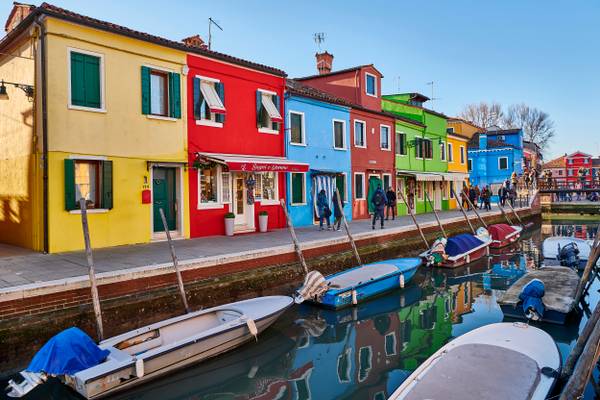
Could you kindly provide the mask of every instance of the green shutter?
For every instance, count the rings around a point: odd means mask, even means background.
[[[194,78],[193,81],[193,114],[195,119],[198,120],[202,119],[202,107],[203,97],[201,91],[201,78]]]
[[[84,55],[79,53],[71,52],[70,55],[71,81],[71,104],[78,106],[85,106],[85,91],[84,86],[85,82],[84,77]]]
[[[75,197],[75,181],[74,160],[70,159],[64,159],[64,178],[65,200],[65,210],[69,211],[77,209],[77,203]]]
[[[105,209],[113,209],[113,174],[112,161],[103,161],[101,165],[102,167],[102,202],[101,207]]]
[[[84,74],[85,78],[85,102],[87,107],[97,108],[101,108],[102,104],[101,105],[100,62],[100,58],[95,56],[85,55],[85,62]]]
[[[150,106],[150,95],[151,97],[150,88],[150,68],[143,66],[141,68],[141,92],[142,100],[142,114],[146,115],[151,113]]]
[[[261,92],[257,90],[256,93],[256,119],[257,127],[261,128],[260,121],[260,113],[262,106],[262,94]]]
[[[181,110],[180,79],[180,75],[177,73],[169,73],[169,98],[170,112],[170,116],[174,118],[181,118]]]
[[[224,85],[222,82],[219,82],[215,83],[215,89],[220,99],[223,104],[224,107],[225,105],[225,98]],[[215,119],[216,122],[223,123],[225,122],[225,114],[216,114]]]
[[[292,204],[298,204],[303,203],[304,199],[303,198],[303,173],[292,173]]]

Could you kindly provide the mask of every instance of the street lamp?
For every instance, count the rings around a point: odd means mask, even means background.
[[[12,82],[9,82],[2,80],[0,82],[0,100],[8,100],[9,98],[6,87],[6,84],[11,85],[24,91],[29,100],[32,100],[34,95],[34,87],[31,85]]]

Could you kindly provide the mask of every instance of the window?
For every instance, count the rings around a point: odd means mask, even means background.
[[[389,174],[383,174],[383,190],[386,191],[389,189],[387,188],[391,188],[391,175]]]
[[[440,145],[440,157],[441,161],[446,161],[446,144],[445,142],[441,142]]]
[[[380,148],[383,150],[391,150],[390,135],[390,128],[389,126],[381,125],[380,128]]]
[[[355,120],[354,123],[354,138],[355,146],[358,147],[366,147],[366,123],[363,121]]]
[[[468,171],[472,171],[473,167],[472,169],[472,159],[468,159]]]
[[[563,170],[559,170],[558,173],[559,176],[562,176],[563,174]]]
[[[396,346],[397,348],[396,341],[396,337],[395,332],[392,332],[386,335],[385,336],[385,350],[386,356],[389,356],[396,355]]]
[[[419,181],[415,183],[417,195],[418,200],[424,200],[423,184],[424,186],[425,182],[424,182]]]
[[[262,90],[258,90],[256,93],[257,121],[257,125],[260,132],[267,133],[279,133],[279,129],[282,118],[279,111],[280,100],[276,93]]]
[[[347,202],[346,180],[346,174],[339,174],[341,175],[337,175],[335,181],[336,187],[338,190],[342,199],[346,202]]]
[[[499,170],[507,170],[508,168],[508,157],[499,157],[498,162],[498,166]]]
[[[376,76],[368,73],[365,73],[365,84],[366,94],[370,96],[376,97],[377,95]]]
[[[199,204],[215,204],[219,203],[218,190],[218,177],[219,167],[212,167],[214,168],[198,170],[199,180]]]
[[[452,143],[448,143],[447,146],[447,156],[448,162],[453,162],[453,147]]]
[[[306,204],[306,196],[305,173],[291,173],[291,191],[292,189],[291,198],[291,205],[301,205]]]
[[[145,66],[141,66],[141,73],[142,103],[142,114],[146,115],[164,117],[177,118],[181,118],[180,81],[180,75],[176,73],[160,70]]]
[[[454,193],[455,189],[454,185],[454,181],[449,181],[449,191],[450,191],[449,195],[452,200],[454,197]]]
[[[222,203],[231,203],[231,174],[228,172],[223,172],[221,175],[221,182],[222,182],[221,186],[222,190],[221,189],[222,197]]]
[[[225,120],[225,93],[224,84],[218,80],[211,78],[195,76],[193,86],[194,101],[193,105],[194,109],[194,117],[199,125],[203,125],[221,127]]]
[[[568,169],[568,176],[574,176],[574,170],[572,169]]]
[[[372,350],[370,346],[365,347],[361,347],[359,351],[359,364],[358,379],[360,383],[367,379],[370,371],[372,367]]]
[[[333,144],[335,149],[339,149],[343,150],[346,148],[345,141],[345,121],[341,120],[333,120]]]
[[[465,148],[464,146],[460,146],[460,162],[461,164],[465,164]]]
[[[454,131],[454,127],[447,127],[447,132],[448,134],[452,134],[456,131]]]
[[[86,201],[86,205],[88,209],[112,209],[113,205],[112,196],[112,161],[99,160],[69,159],[64,159],[65,195],[65,209],[68,211],[80,209],[79,200],[83,197]]]
[[[395,145],[396,149],[396,154],[399,155],[406,155],[406,134],[401,132],[396,132],[396,141]]]
[[[571,159],[566,160],[568,161],[568,164],[573,164],[573,161],[575,160]]]
[[[103,56],[99,54],[73,50],[69,49],[69,69],[70,67],[69,93],[70,97],[69,102],[70,107],[78,107],[100,111],[104,109],[103,65]]]
[[[365,198],[365,183],[364,181],[365,177],[364,173],[355,173],[354,178],[355,185],[354,191],[355,195],[355,199],[360,200],[364,200]]]
[[[350,382],[351,378],[352,360],[351,354],[352,350],[352,347],[349,347],[342,353],[338,356],[337,363],[337,371],[338,381],[341,383],[345,383]]]
[[[588,158],[584,158],[583,162],[586,164],[589,162]]]
[[[418,158],[433,159],[433,151],[432,144],[431,140],[427,139],[419,138],[415,138],[415,157]]]
[[[290,124],[290,144],[297,145],[306,145],[305,137],[304,118],[304,114],[299,112],[291,111],[289,112]]]
[[[262,182],[262,202],[265,203],[269,202],[274,203],[278,203],[278,195],[277,172],[264,172],[258,175],[257,180],[260,178]]]
[[[415,158],[422,159],[423,157],[423,139],[421,138],[415,138]]]
[[[505,135],[498,135],[498,140],[501,141],[505,141],[506,138]]]

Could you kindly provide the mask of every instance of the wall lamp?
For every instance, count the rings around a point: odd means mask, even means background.
[[[5,80],[0,80],[0,100],[8,100],[9,98],[7,91],[6,85],[11,85],[24,91],[29,100],[32,100],[34,95],[34,86],[25,84],[3,81]]]

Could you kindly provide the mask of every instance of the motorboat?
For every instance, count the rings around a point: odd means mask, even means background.
[[[490,248],[503,248],[512,244],[518,241],[523,230],[523,227],[517,225],[499,224],[494,224],[487,227],[492,239],[492,243],[490,244]]]
[[[543,243],[542,249],[545,265],[558,265],[567,266],[573,268],[581,269],[585,267],[591,251],[591,244],[586,240],[573,237],[554,236],[545,239]]]

